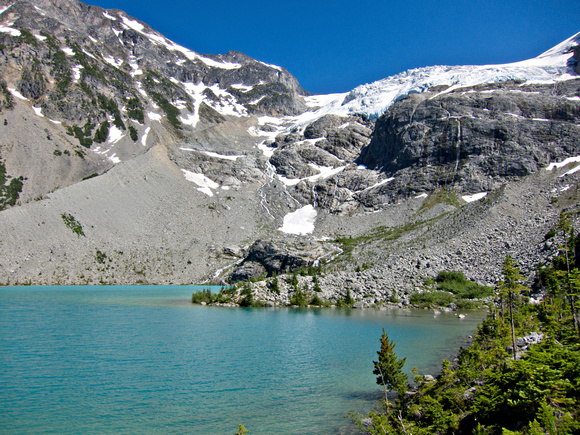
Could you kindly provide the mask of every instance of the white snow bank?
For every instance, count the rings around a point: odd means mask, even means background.
[[[32,106],[32,108],[36,115],[40,117],[44,117],[44,115],[42,113],[42,108],[40,107],[36,107]]]
[[[266,145],[265,146],[265,141],[257,145],[258,149],[260,149],[265,157],[269,159],[269,158],[273,156],[275,148],[274,147],[270,147]]]
[[[83,66],[79,64],[72,68],[73,74],[73,82],[75,82],[75,83],[79,81],[81,77],[81,69],[85,68]]]
[[[578,157],[570,157],[566,159],[562,162],[555,162],[550,164],[546,169],[546,170],[550,171],[554,169],[555,168],[560,168],[565,166],[571,163],[575,163],[580,162],[580,156],[576,156]]]
[[[116,60],[115,58],[108,56],[107,57],[103,56],[103,60],[104,60],[111,65],[117,68],[118,68],[123,64],[123,60]]]
[[[317,212],[312,205],[307,205],[285,216],[283,226],[278,230],[288,234],[303,235],[313,233],[317,214]]]
[[[27,101],[29,100],[21,94],[15,89],[11,88],[8,88],[8,89],[12,94],[14,96],[22,100]]]
[[[231,87],[231,88],[239,90],[243,92],[246,92],[254,88],[251,86],[240,84],[234,84],[229,86]]]
[[[306,178],[305,180],[312,181],[312,182],[320,180],[324,180],[333,176],[343,171],[347,167],[345,166],[335,168],[331,167],[320,166],[310,163],[309,166],[319,171],[319,174],[314,175]]]
[[[219,188],[219,184],[218,184],[204,175],[202,174],[196,173],[183,169],[182,170],[186,179],[186,180],[192,182],[198,186],[198,190],[203,193],[211,197],[214,195],[211,189],[215,189]]]
[[[468,195],[462,196],[462,199],[467,202],[469,203],[472,202],[479,200],[483,198],[487,195],[487,192],[482,192],[480,193],[475,194],[471,195]]]
[[[213,152],[207,151],[201,151],[205,154],[211,157],[213,157],[225,160],[235,161],[239,158],[243,157],[245,156],[239,155],[224,155]]]
[[[21,35],[21,33],[18,29],[14,29],[14,28],[2,25],[0,25],[0,32],[5,33],[7,33],[14,37],[17,37]]]
[[[179,116],[179,120],[185,125],[189,125],[193,127],[195,127],[200,117],[196,114],[189,114],[189,113],[185,116],[187,117]]]
[[[162,118],[163,117],[159,114],[152,112],[148,112],[147,115],[152,121],[160,121]]]
[[[342,100],[347,94],[345,93],[334,93],[336,94],[317,95],[313,95],[304,97],[304,101],[307,106],[312,108],[317,107],[325,106],[329,104],[338,99]]]
[[[141,142],[143,146],[146,146],[147,139],[151,129],[151,127],[147,127],[141,139]]]
[[[129,28],[130,28],[138,32],[142,33],[144,26],[140,23],[134,20],[130,20],[130,19],[124,16],[122,16],[123,23]]]
[[[427,198],[428,196],[428,194],[427,193],[423,193],[414,197],[416,198],[414,199],[418,199]]]
[[[108,136],[108,142],[111,143],[116,143],[124,136],[123,131],[118,128],[118,127],[114,125],[110,128]]]

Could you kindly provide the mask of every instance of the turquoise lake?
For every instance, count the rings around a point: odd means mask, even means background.
[[[451,356],[474,330],[485,314],[481,312],[467,312],[463,320],[453,313],[434,314],[423,310],[379,310],[260,308],[252,309],[211,307],[192,305],[190,299],[192,291],[204,287],[142,286],[81,287],[0,287],[0,427],[3,434],[32,433],[127,433],[163,434],[167,433],[234,434],[241,423],[253,434],[319,434],[348,433],[352,426],[344,416],[350,411],[369,412],[376,404],[381,394],[372,371],[383,327],[395,344],[398,357],[407,357],[406,371],[417,365],[421,374],[438,372],[443,358]]]

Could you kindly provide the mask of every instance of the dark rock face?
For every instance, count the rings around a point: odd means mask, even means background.
[[[578,74],[580,74],[580,45],[577,45],[570,50],[573,54],[572,58],[570,60],[569,65],[574,68],[574,71]]]
[[[240,266],[234,271],[230,277],[230,281],[234,282],[252,279],[264,275],[271,276],[276,274],[295,271],[309,264],[306,259],[294,253],[289,252],[287,248],[280,248],[272,242],[262,240],[258,240],[251,247],[248,254]]]
[[[432,190],[438,187],[454,185],[459,191],[472,193],[497,188],[507,180],[531,174],[555,160],[580,153],[578,134],[580,119],[580,102],[573,98],[580,94],[580,79],[560,83],[556,86],[522,86],[516,83],[497,84],[457,90],[449,93],[428,92],[411,96],[395,104],[378,120],[370,143],[361,153],[358,162],[370,168],[378,169],[396,178],[386,186],[393,198]]]

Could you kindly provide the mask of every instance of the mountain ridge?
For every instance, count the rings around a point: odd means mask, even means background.
[[[268,291],[268,276],[295,272],[300,267],[316,265],[327,271],[317,279],[326,300],[337,301],[348,289],[360,303],[408,302],[410,293],[421,290],[423,280],[443,269],[457,269],[481,283],[494,284],[506,249],[523,262],[525,272],[548,260],[556,247],[545,247],[544,235],[556,224],[560,211],[574,211],[577,174],[555,177],[568,170],[545,171],[549,164],[579,155],[580,86],[576,71],[578,34],[532,60],[504,66],[427,67],[403,73],[343,94],[310,96],[284,68],[265,64],[236,51],[220,55],[201,55],[176,44],[121,11],[84,5],[73,0],[41,0],[34,5],[26,1],[2,2],[0,32],[5,124],[0,131],[0,158],[10,179],[22,178],[22,189],[14,205],[0,212],[0,229],[7,236],[0,241],[0,282],[53,284],[104,283],[181,283],[213,281],[253,280],[256,294],[274,304],[287,304],[293,289],[283,285],[280,296]],[[313,278],[303,277],[301,285],[312,292]],[[71,231],[71,221],[81,226],[84,236]],[[468,258],[468,251],[477,251],[476,258]],[[509,205],[517,204],[510,219]],[[505,216],[494,224],[495,215]]]

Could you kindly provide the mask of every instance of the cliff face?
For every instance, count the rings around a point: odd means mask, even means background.
[[[496,189],[507,181],[532,174],[554,161],[564,160],[567,156],[580,154],[579,126],[580,114],[580,80],[576,79],[552,85],[527,85],[514,82],[459,89],[446,93],[445,89],[438,89],[409,97],[393,105],[377,122],[371,142],[362,152],[358,161],[370,168],[378,169],[395,178],[390,184],[393,199],[429,192],[438,187],[452,187],[460,193],[469,194]]]

